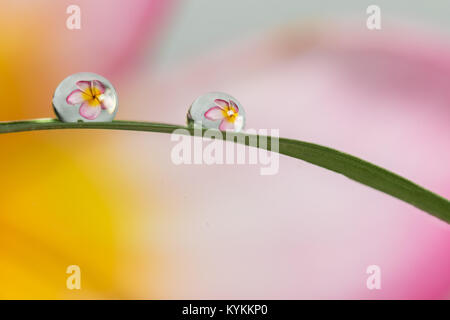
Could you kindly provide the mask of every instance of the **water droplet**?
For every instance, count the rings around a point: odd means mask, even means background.
[[[117,93],[112,84],[105,78],[97,74],[86,72],[71,75],[62,81],[58,86],[55,91],[52,102],[55,113],[60,121],[67,122],[111,122],[114,118],[118,109],[118,100]]]
[[[209,129],[228,130],[236,132],[243,130],[245,123],[245,111],[239,102],[233,97],[225,93],[217,92],[211,92],[198,97],[192,104],[187,114],[187,122],[188,126],[196,126]]]

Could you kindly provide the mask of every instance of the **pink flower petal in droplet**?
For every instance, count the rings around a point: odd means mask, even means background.
[[[237,105],[234,101],[230,100],[230,104],[234,109],[234,110],[237,114],[239,111],[239,109]]]
[[[220,123],[219,129],[223,131],[232,130],[234,130],[234,123],[231,122],[225,119]]]
[[[115,111],[116,105],[116,100],[113,96],[106,94],[105,93],[101,101],[101,108],[105,110],[107,110],[108,113],[111,114]]]
[[[90,104],[86,101],[81,106],[79,110],[80,115],[84,118],[89,120],[93,120],[97,118],[100,114],[102,109],[101,109],[100,105],[93,107],[88,105]]]
[[[90,93],[91,85],[91,81],[80,81],[76,82],[77,87],[83,91],[87,93]]]
[[[215,99],[214,102],[221,107],[224,108],[229,106],[229,102],[222,99]]]
[[[86,99],[86,94],[82,91],[78,89],[77,89],[73,91],[67,96],[66,101],[69,104],[73,105],[81,103],[85,101]]]
[[[223,109],[220,107],[216,106],[211,108],[207,111],[206,111],[204,115],[206,119],[211,120],[217,120],[224,119]]]
[[[92,88],[97,89],[102,95],[105,91],[105,87],[102,82],[101,82],[97,80],[93,80],[92,83]]]

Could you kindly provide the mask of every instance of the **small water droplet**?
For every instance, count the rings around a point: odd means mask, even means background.
[[[233,97],[225,93],[217,92],[210,92],[199,97],[193,102],[188,111],[187,116],[187,122],[188,126],[197,126],[209,129],[228,130],[238,132],[244,129],[245,123],[245,111],[239,102]]]
[[[111,122],[114,118],[118,109],[118,100],[117,93],[112,84],[105,78],[97,74],[86,72],[71,75],[62,81],[58,86],[55,91],[52,102],[55,113],[59,120],[66,122]]]

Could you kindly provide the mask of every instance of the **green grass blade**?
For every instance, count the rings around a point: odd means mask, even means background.
[[[450,224],[450,201],[394,173],[351,155],[326,147],[311,143],[283,138],[279,138],[279,153],[302,160],[341,174],[351,179],[404,201]],[[85,123],[64,123],[54,119],[36,119],[38,120],[4,122],[0,122],[0,133],[8,133],[38,130],[65,129],[102,129],[125,130],[171,133],[177,129],[187,129],[190,134],[194,134],[194,129],[182,126],[158,123],[126,121],[118,121],[97,123],[93,122]],[[245,144],[248,145],[251,135],[243,133],[235,134],[245,139]],[[268,142],[266,149],[270,147],[270,138]]]

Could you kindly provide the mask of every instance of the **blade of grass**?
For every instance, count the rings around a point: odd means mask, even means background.
[[[283,138],[279,138],[279,153],[308,162],[341,174],[351,179],[404,201],[450,224],[450,201],[400,176],[385,169],[353,156],[330,148],[311,143]],[[194,135],[194,129],[182,126],[158,123],[127,121],[119,121],[95,123],[95,122],[66,123],[53,119],[35,119],[37,120],[0,122],[0,133],[9,133],[39,130],[64,129],[107,129],[171,133],[178,129],[185,129],[189,134]],[[252,135],[240,133],[236,135],[243,138],[247,146]],[[270,149],[270,138],[266,146],[257,146],[261,148]]]

